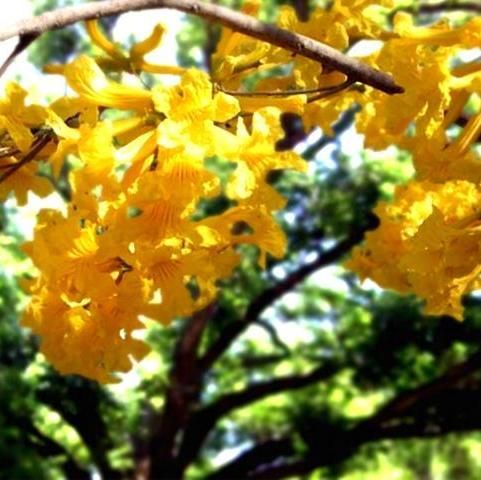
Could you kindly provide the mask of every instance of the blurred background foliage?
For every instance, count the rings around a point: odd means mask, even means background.
[[[480,296],[466,298],[467,316],[461,324],[450,318],[423,318],[418,301],[381,290],[370,284],[362,285],[341,266],[351,247],[361,240],[364,231],[377,225],[371,210],[378,200],[391,197],[395,185],[407,180],[413,172],[408,155],[393,149],[380,153],[362,151],[351,126],[355,111],[346,113],[335,126],[334,138],[318,132],[304,132],[295,116],[284,117],[286,136],[278,148],[296,147],[310,162],[309,175],[274,172],[271,180],[290,200],[279,218],[289,238],[289,255],[280,262],[271,261],[265,273],[256,266],[256,251],[246,247],[242,265],[222,287],[218,303],[207,324],[199,346],[202,372],[188,377],[194,392],[184,394],[187,414],[175,435],[176,457],[160,477],[183,477],[192,479],[273,478],[334,479],[481,479],[481,390],[478,348],[481,341]],[[147,335],[153,352],[119,385],[105,387],[75,376],[60,377],[37,352],[38,340],[19,328],[17,318],[26,300],[19,286],[19,279],[31,269],[19,246],[22,240],[15,223],[15,207],[1,207],[0,216],[0,479],[84,479],[145,478],[144,463],[154,464],[162,439],[162,423],[174,380],[178,380],[176,344],[188,329],[189,320],[178,319],[167,329],[152,324]],[[219,29],[196,18],[186,18],[178,35],[180,65],[208,67]],[[90,51],[81,25],[46,35],[30,47],[30,60],[39,67],[47,62],[67,60],[80,51]],[[314,2],[263,1],[262,19],[273,19],[278,4],[291,3],[303,17]],[[74,0],[34,0],[36,13],[79,2]],[[225,207],[225,199],[200,205],[198,215],[212,214]],[[231,341],[209,362],[209,352],[231,334]],[[222,173],[230,165],[212,159],[212,165]],[[106,29],[114,27],[116,18],[103,21]],[[239,1],[224,1],[228,5],[239,9]],[[142,38],[143,32],[131,32]]]

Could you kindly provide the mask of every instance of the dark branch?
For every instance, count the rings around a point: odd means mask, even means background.
[[[205,326],[212,314],[214,307],[210,306],[195,314],[186,325],[176,347],[169,386],[165,396],[166,400],[162,415],[154,428],[150,443],[149,455],[150,461],[150,478],[177,478],[179,473],[175,464],[177,437],[188,421],[192,406],[198,401],[201,388],[202,374],[198,367],[198,348]],[[142,459],[138,464],[145,468]]]
[[[291,352],[287,344],[283,342],[279,335],[276,328],[267,321],[262,320],[258,318],[254,324],[262,328],[266,331],[274,345],[284,352],[284,354],[288,356]]]
[[[290,353],[288,354],[283,354],[275,353],[277,354],[259,355],[245,355],[240,358],[240,363],[244,369],[250,369],[272,365],[273,363],[277,363],[290,357]]]
[[[282,439],[273,439],[265,441],[248,450],[226,465],[207,477],[207,480],[226,480],[243,479],[248,478],[248,473],[259,465],[267,463],[276,458],[293,455],[295,451],[292,440],[287,437]]]
[[[330,362],[318,367],[308,374],[302,375],[291,375],[248,386],[245,390],[225,395],[215,402],[194,414],[186,429],[184,437],[179,453],[179,460],[184,467],[189,464],[197,455],[210,431],[221,418],[230,412],[277,393],[300,389],[313,384],[327,379],[339,371],[338,363]]]
[[[328,144],[333,141],[337,138],[343,133],[350,128],[353,123],[356,113],[360,110],[359,107],[355,107],[349,110],[348,110],[342,114],[338,120],[332,127],[332,135],[324,135],[318,140],[314,143],[306,148],[302,153],[302,157],[308,160],[313,159],[318,152]]]
[[[272,480],[303,475],[323,466],[338,464],[352,455],[364,443],[385,439],[408,438],[428,438],[441,436],[451,432],[463,432],[481,428],[481,418],[477,408],[481,395],[479,389],[468,392],[452,388],[481,369],[481,350],[461,364],[454,366],[437,379],[400,395],[390,402],[375,415],[359,423],[353,428],[345,428],[320,422],[319,426],[313,425],[312,430],[315,434],[308,437],[304,434],[303,438],[307,445],[307,452],[301,456],[294,451],[292,438],[275,439],[275,445],[282,445],[282,449],[267,449],[263,446],[270,442],[256,445],[210,476],[210,480],[228,478],[268,479]],[[459,404],[459,408],[452,407]],[[257,463],[252,462],[255,457]]]
[[[341,242],[336,246],[320,255],[317,260],[301,267],[276,285],[265,290],[251,302],[243,318],[228,324],[219,337],[212,345],[201,359],[201,369],[208,370],[213,364],[230,346],[235,339],[251,324],[256,321],[264,310],[283,295],[291,290],[311,274],[319,269],[337,261],[350,251],[352,247],[361,241],[363,235],[363,231],[356,231],[349,237]]]
[[[411,7],[403,7],[398,10],[408,11],[417,14],[432,14],[444,12],[449,11],[463,11],[477,13],[481,12],[481,4],[478,2],[461,2],[446,1],[433,4],[423,4]]]
[[[293,0],[293,5],[297,15],[300,20],[304,22],[308,21],[309,17],[309,0]]]
[[[381,425],[384,421],[402,414],[413,406],[433,397],[442,391],[466,378],[481,369],[481,351],[479,351],[465,361],[453,367],[440,377],[424,385],[401,394],[386,405],[373,417],[369,420],[365,422],[364,427],[369,426]]]
[[[25,50],[39,35],[33,34],[26,34],[20,36],[18,41],[16,45],[11,53],[3,63],[0,68],[0,77],[1,77],[17,56]]]
[[[21,167],[34,160],[37,156],[52,139],[50,132],[42,134],[35,139],[31,146],[31,150],[28,151],[17,163],[9,164],[9,168],[2,174],[0,176],[0,184],[6,180],[21,168]]]
[[[102,404],[107,403],[111,404],[112,399],[94,382],[72,377],[56,377],[54,387],[51,381],[43,382],[36,392],[38,400],[60,414],[65,421],[75,429],[90,453],[93,463],[104,478],[115,479],[120,478],[120,473],[111,468],[108,458],[108,453],[112,447],[112,442],[108,432],[108,424],[102,414]]]

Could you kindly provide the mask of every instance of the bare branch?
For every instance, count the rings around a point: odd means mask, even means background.
[[[198,1],[184,0],[105,0],[100,2],[89,2],[85,4],[58,9],[33,18],[24,20],[3,28],[0,32],[0,41],[19,35],[20,37],[40,35],[47,31],[59,29],[83,20],[93,19],[133,11],[156,8],[170,8],[202,17],[211,22],[219,23],[233,30],[286,49],[294,53],[314,60],[345,74],[353,81],[358,81],[390,94],[402,93],[403,89],[395,83],[390,75],[372,68],[356,59],[345,55],[331,47],[307,37],[279,28],[274,25],[264,23],[240,12],[236,12],[228,8]]]
[[[51,133],[46,133],[38,136],[34,141],[31,146],[31,150],[23,157],[16,163],[8,164],[8,169],[5,169],[5,172],[0,175],[0,184],[6,180],[16,172],[23,166],[28,163],[34,160],[37,156],[52,139]]]
[[[234,91],[225,89],[220,86],[215,87],[220,91],[227,94],[232,96],[243,97],[283,97],[295,95],[302,95],[317,94],[323,92],[330,93],[330,91],[335,90],[337,91],[337,86],[321,87],[305,89],[286,90],[268,91]],[[344,82],[342,85],[343,89],[347,86]]]
[[[0,175],[0,183],[2,183],[18,171],[23,166],[35,160],[44,148],[52,141],[56,139],[55,132],[49,128],[47,129],[39,129],[36,133],[33,141],[28,152],[18,161],[15,163],[11,163],[0,165],[0,170],[4,170]],[[65,120],[66,125],[73,126],[78,118],[78,112]],[[7,148],[7,152],[1,153],[0,158],[17,155],[20,152],[16,149],[9,151]],[[1,70],[4,67],[0,67]]]
[[[323,135],[315,142],[307,147],[302,153],[302,157],[307,160],[312,160],[320,150],[335,140],[340,135],[350,128],[353,123],[356,114],[359,110],[358,106],[344,112],[332,127],[332,135]]]
[[[289,354],[281,353],[283,354],[276,353],[278,354],[258,355],[245,355],[240,358],[240,363],[243,368],[247,369],[260,368],[274,364],[286,359],[290,357],[290,352]]]
[[[297,15],[301,21],[305,22],[308,21],[309,17],[309,0],[295,0],[292,2]]]

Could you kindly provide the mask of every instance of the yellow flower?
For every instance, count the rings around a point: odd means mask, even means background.
[[[414,44],[406,44],[401,40],[393,40],[388,42],[376,56],[374,62],[377,67],[392,74],[396,80],[405,90],[403,94],[389,96],[373,90],[364,95],[362,103],[363,108],[358,116],[356,124],[358,130],[366,135],[366,145],[371,148],[383,149],[393,144],[399,144],[410,124],[416,121],[416,133],[428,139],[432,137],[443,127],[444,115],[450,103],[451,95],[449,63],[453,52],[447,48],[434,49]]]
[[[28,192],[30,191],[43,198],[53,192],[53,187],[49,181],[45,178],[37,175],[38,169],[38,162],[31,162],[24,165],[5,180],[0,183],[0,200],[5,200],[10,192],[13,192],[17,200],[18,205],[23,207],[27,202]],[[0,176],[5,168],[11,165],[15,165],[19,160],[14,157],[2,158]]]
[[[403,39],[404,43],[410,42],[414,44],[428,44],[435,45],[450,46],[458,44],[464,48],[477,48],[481,43],[481,36],[480,32],[481,24],[481,19],[476,17],[470,20],[463,25],[457,28],[451,28],[447,22],[442,21],[432,26],[424,27],[414,26],[413,16],[405,12],[397,12],[394,18],[394,31]]]
[[[219,93],[213,94],[213,86],[207,74],[199,70],[193,69],[189,69],[181,78],[180,84],[172,87],[168,87],[160,85],[153,88],[153,100],[157,111],[163,113],[171,120],[179,122],[187,122],[192,123],[206,119],[218,122],[224,122],[235,116],[239,111],[238,103],[235,98],[223,93]]]
[[[239,104],[242,111],[248,113],[253,113],[265,107],[275,107],[284,112],[302,115],[303,114],[307,99],[306,95],[298,94],[281,97],[259,96],[252,97],[246,96],[239,97]]]
[[[6,89],[6,98],[0,100],[0,128],[5,128],[16,146],[23,152],[27,151],[30,147],[34,139],[31,128],[40,126],[44,123],[45,113],[42,107],[35,105],[24,105],[28,93],[21,87],[14,83],[8,83]]]
[[[276,210],[284,206],[284,200],[266,181],[267,174],[273,170],[285,169],[306,170],[307,164],[296,154],[292,152],[275,152],[275,143],[284,136],[280,123],[280,110],[270,107],[255,112],[252,119],[252,133],[248,132],[242,120],[238,122],[237,136],[240,141],[240,146],[236,157],[231,156],[230,161],[236,161],[238,165],[227,186],[226,193],[231,198],[250,205],[264,205],[270,210]]]
[[[190,197],[190,192],[179,189],[174,190],[166,177],[159,171],[148,170],[142,174],[130,188],[125,200],[118,209],[114,210],[109,217],[109,222],[115,224],[117,235],[126,243],[139,239],[147,242],[151,242],[155,245],[168,236],[183,235],[188,228],[190,215],[195,211],[196,201]]]
[[[271,49],[271,45],[267,43],[252,39],[252,38],[224,27],[222,29],[220,38],[211,60],[212,66],[212,77],[217,82],[223,83],[232,76],[247,71],[253,67],[257,67],[265,58]],[[249,0],[242,3],[241,12],[255,17],[259,11],[260,1],[256,0]]]
[[[224,123],[236,116],[239,112],[239,103],[234,97],[221,93],[213,93],[213,87],[207,75],[203,72],[191,69],[182,76],[180,84],[174,87],[156,86],[153,90],[153,100],[157,111],[165,115],[167,119],[160,123],[157,129],[159,147],[167,149],[189,144],[190,143],[202,148],[205,156],[221,155],[235,147],[235,138],[230,133],[216,125],[216,123]]]
[[[142,307],[142,313],[164,324],[168,324],[177,316],[186,316],[191,314],[198,308],[187,287],[187,282],[192,275],[189,262],[189,256],[182,255],[174,249],[162,245],[156,248],[143,249],[139,252],[137,259],[142,275],[152,280],[153,288],[158,290],[158,297]]]
[[[137,110],[144,111],[152,109],[152,104],[151,93],[143,89],[135,87],[123,85],[109,80],[94,60],[84,55],[82,55],[71,63],[65,66],[64,74],[70,87],[83,98],[99,106],[130,110]]]
[[[370,278],[385,288],[392,288],[405,293],[413,293],[425,299],[425,313],[437,315],[446,314],[462,320],[463,309],[461,304],[462,296],[476,287],[481,269],[479,258],[481,254],[481,231],[479,219],[479,207],[481,200],[481,186],[465,181],[452,181],[437,185],[429,182],[411,182],[405,187],[397,189],[394,201],[390,204],[382,203],[375,209],[381,223],[378,229],[367,233],[365,244],[355,249],[351,260],[345,264],[364,278]]]
[[[89,266],[98,248],[94,224],[87,224],[82,228],[80,218],[73,216],[66,219],[59,211],[46,209],[39,212],[35,232],[34,241],[25,244],[24,248],[32,259],[35,265],[42,273],[45,278],[54,281],[65,281],[72,284],[75,288],[82,289],[81,285],[85,283],[84,275],[85,271],[84,267]]]
[[[264,206],[246,206],[233,207],[222,214],[217,216],[210,217],[200,222],[199,226],[205,237],[205,241],[209,238],[215,238],[218,245],[232,245],[251,244],[257,246],[260,252],[259,261],[259,265],[264,269],[266,262],[266,254],[268,253],[277,258],[281,258],[285,255],[286,245],[286,241],[285,236],[282,230]],[[235,225],[239,226],[246,225],[249,227],[247,232],[236,232]],[[205,235],[209,232],[208,236]]]
[[[145,41],[135,45],[127,54],[103,35],[94,21],[87,26],[92,39],[108,55],[97,62],[83,55],[65,67],[64,76],[78,98],[65,98],[44,109],[40,125],[52,131],[52,140],[42,157],[51,162],[55,175],[59,174],[68,155],[71,200],[66,217],[52,209],[40,212],[33,241],[24,246],[39,271],[38,279],[30,283],[31,302],[22,322],[42,337],[41,350],[60,372],[80,374],[104,382],[115,381],[115,372],[127,371],[131,365],[130,356],[140,359],[147,349],[132,338],[133,330],[143,327],[139,317],[145,315],[167,325],[175,316],[189,316],[216,298],[219,280],[230,275],[241,259],[237,249],[238,245],[255,245],[259,250],[259,264],[265,268],[267,254],[279,258],[285,254],[287,240],[271,213],[285,204],[283,199],[266,181],[270,171],[288,168],[305,170],[306,164],[294,153],[276,152],[275,143],[284,135],[280,122],[281,109],[271,106],[278,103],[284,110],[304,112],[306,95],[269,100],[240,101],[214,84],[206,73],[192,69],[184,72],[176,86],[155,86],[151,91],[123,85],[109,79],[100,67],[133,72],[158,68],[144,62],[144,55],[160,42],[163,32],[159,26]],[[224,57],[234,56],[232,75],[242,75],[241,70],[260,58],[258,53],[272,48],[256,41],[244,51],[238,34],[224,35],[223,47]],[[218,215],[199,220],[199,201],[226,192],[235,206]],[[238,167],[227,181],[206,167],[206,160],[214,155]],[[112,120],[105,108],[133,111]],[[239,117],[242,101],[244,109],[252,112],[246,122]],[[230,68],[228,59],[222,68]],[[325,75],[319,82],[329,81]]]
[[[122,188],[127,188],[154,164],[154,157],[157,147],[157,138],[155,130],[150,130],[138,136],[132,141],[115,151],[115,158],[118,165],[128,167],[123,176],[122,183]]]
[[[83,183],[86,188],[92,188],[97,185],[102,185],[106,188],[110,187],[112,183],[113,170],[115,166],[114,150],[113,143],[113,132],[112,125],[109,121],[99,122],[94,128],[84,125],[79,128],[81,136],[78,144],[78,156],[83,163],[83,167],[79,173],[83,178]]]
[[[463,132],[455,141],[449,142],[444,132],[434,137],[428,143],[417,137],[407,138],[402,145],[412,152],[414,165],[419,179],[427,179],[433,182],[445,182],[451,180],[466,180],[477,183],[481,182],[481,163],[479,155],[471,146],[477,139],[481,127],[479,123],[480,113],[469,121]]]
[[[176,66],[171,66],[151,64],[144,59],[144,56],[159,46],[162,40],[165,30],[162,25],[156,25],[148,37],[132,46],[128,54],[122,51],[121,48],[104,35],[99,26],[98,21],[94,20],[90,20],[86,22],[87,31],[93,43],[99,47],[103,52],[107,54],[107,57],[101,57],[96,60],[101,67],[108,70],[117,70],[135,73],[142,71],[153,73],[179,75],[183,73],[184,69]]]
[[[40,349],[62,374],[79,374],[103,383],[111,383],[119,380],[113,373],[129,371],[131,367],[131,357],[139,361],[149,350],[146,345],[131,337],[132,330],[144,327],[138,319],[139,304],[144,302],[142,282],[131,276],[118,285],[113,284],[109,292],[101,291],[102,296],[70,298],[68,294],[60,294],[59,285],[54,288],[43,286],[37,290],[22,319],[22,324],[42,336]]]

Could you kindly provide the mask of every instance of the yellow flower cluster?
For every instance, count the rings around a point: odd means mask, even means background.
[[[69,177],[72,191],[66,216],[55,210],[41,210],[33,239],[24,247],[41,274],[26,285],[32,297],[22,322],[41,337],[41,350],[61,373],[75,373],[104,382],[116,381],[113,373],[130,370],[132,359],[140,359],[146,352],[146,345],[133,337],[133,332],[143,327],[142,316],[167,324],[176,316],[186,316],[206,306],[216,295],[218,281],[230,275],[240,261],[237,245],[250,244],[259,247],[259,265],[264,266],[267,254],[282,258],[286,245],[285,238],[272,213],[283,207],[285,201],[267,182],[267,174],[274,169],[305,169],[305,164],[296,154],[275,152],[275,144],[283,135],[280,120],[281,109],[269,106],[258,109],[244,120],[237,99],[217,90],[206,73],[194,69],[176,72],[180,77],[176,86],[158,84],[150,90],[110,80],[99,65],[131,71],[145,66],[140,59],[136,64],[115,54],[116,50],[97,38],[98,28],[90,25],[91,36],[113,58],[110,63],[82,56],[56,71],[62,73],[75,96],[62,98],[48,107],[24,106],[25,92],[15,85],[10,86],[1,116],[9,155],[2,167],[8,172],[12,164],[23,165],[1,181],[3,195],[13,190],[20,203],[24,202],[27,189],[43,195],[53,190],[46,179],[34,175],[40,161],[51,165],[54,177],[58,175],[67,158],[74,159]],[[195,215],[201,199],[211,199],[223,194],[232,205],[219,214],[198,220]],[[206,166],[206,160],[215,156],[236,166],[225,182]],[[137,54],[157,43],[146,41],[133,48]],[[44,142],[33,159],[29,153],[39,139]]]
[[[462,319],[461,297],[465,293],[479,287],[479,275],[481,271],[481,224],[479,212],[481,201],[481,184],[462,180],[454,180],[443,183],[435,183],[427,181],[414,181],[397,189],[394,202],[390,203],[383,202],[374,210],[381,221],[380,228],[367,233],[365,245],[354,250],[353,259],[347,264],[363,278],[369,277],[383,287],[391,288],[403,293],[414,293],[426,300],[425,310],[428,314],[437,315],[445,314]]]
[[[238,97],[242,111],[253,111],[262,106],[276,106],[285,112],[295,113],[301,116],[308,131],[317,126],[322,128],[326,133],[331,133],[331,126],[346,109],[364,101],[360,91],[350,88],[353,82],[345,75],[315,61],[292,53],[284,49],[246,36],[228,29],[224,29],[212,59],[212,75],[219,87],[233,94],[241,94]],[[312,12],[307,22],[303,22],[298,19],[294,9],[289,6],[280,6],[277,23],[280,27],[320,41],[342,51],[347,51],[357,40],[383,38],[384,33],[376,20],[379,12],[392,4],[391,0],[378,1],[370,0],[335,0],[329,9],[317,8]],[[275,69],[286,72],[282,75],[268,75],[256,82],[250,96],[241,91],[244,81],[253,74],[265,73]],[[243,12],[252,15],[257,15],[261,4],[259,0],[246,0],[243,5]]]
[[[381,286],[405,293],[413,293],[425,300],[426,314],[438,315],[447,314],[461,320],[463,315],[462,295],[478,288],[481,270],[480,252],[481,184],[481,159],[478,151],[474,146],[481,134],[481,114],[478,109],[481,92],[481,63],[480,59],[464,64],[458,59],[461,52],[481,47],[481,18],[475,18],[456,28],[444,20],[432,26],[415,27],[411,15],[399,12],[395,15],[393,32],[380,51],[372,57],[373,64],[386,71],[390,71],[405,90],[403,95],[386,97],[372,90],[366,92],[361,113],[357,121],[358,129],[365,134],[367,146],[378,149],[394,144],[411,153],[416,173],[415,180],[397,189],[392,202],[382,202],[375,211],[380,220],[380,228],[367,234],[365,244],[355,249],[347,266],[364,278],[371,278]]]
[[[365,246],[356,249],[347,265],[363,278],[371,278],[381,286],[419,295],[426,301],[426,313],[447,314],[462,319],[461,295],[478,287],[481,263],[478,259],[478,220],[481,216],[479,193],[481,182],[481,157],[473,145],[481,135],[481,111],[465,117],[470,105],[479,105],[481,93],[481,59],[464,64],[459,59],[462,52],[481,47],[481,18],[477,17],[453,28],[446,19],[428,26],[416,26],[410,14],[400,11],[393,16],[393,29],[386,28],[386,16],[395,1],[376,2],[369,0],[335,0],[327,10],[318,8],[312,12],[307,22],[299,22],[292,7],[281,7],[278,21],[280,26],[328,44],[337,49],[347,51],[361,40],[377,40],[378,49],[363,60],[372,66],[391,75],[406,92],[390,96],[367,86],[362,91],[353,87],[351,79],[320,64],[266,43],[250,39],[236,32],[224,30],[213,60],[213,78],[227,91],[239,94],[244,79],[252,73],[282,67],[287,73],[283,76],[270,76],[257,82],[253,91],[257,96],[238,96],[242,108],[249,110],[264,105],[275,105],[283,110],[301,115],[306,129],[321,127],[327,134],[341,112],[356,105],[362,108],[356,119],[357,130],[364,134],[366,147],[379,150],[395,145],[410,152],[417,174],[416,182],[397,190],[393,204],[383,202],[376,211],[381,223],[379,229],[367,235]],[[251,0],[243,6],[246,13],[256,16],[259,3]],[[455,123],[460,121],[465,123],[461,131]],[[271,92],[286,94],[276,98]]]
[[[55,210],[41,210],[33,241],[24,246],[40,274],[26,285],[32,297],[22,322],[42,337],[41,350],[60,372],[80,374],[104,382],[115,381],[114,372],[124,372],[147,352],[144,344],[134,338],[134,331],[143,327],[143,316],[165,323],[201,309],[215,298],[218,280],[229,276],[240,260],[236,246],[249,243],[259,248],[259,264],[264,267],[267,254],[282,258],[286,239],[272,216],[286,202],[266,181],[269,171],[289,168],[305,171],[305,163],[293,152],[277,152],[274,145],[283,135],[279,120],[282,111],[300,114],[307,130],[320,126],[327,134],[340,113],[357,104],[363,107],[355,122],[371,148],[381,149],[392,144],[411,151],[418,174],[417,180],[397,190],[393,203],[381,203],[376,210],[382,226],[368,235],[364,246],[356,249],[348,266],[383,286],[422,296],[429,313],[462,316],[461,296],[479,285],[480,247],[481,161],[471,147],[481,133],[481,113],[472,114],[461,132],[454,138],[452,125],[461,118],[469,99],[481,95],[481,62],[455,64],[460,51],[481,46],[479,18],[453,29],[446,21],[427,27],[415,27],[410,14],[396,13],[392,31],[379,21],[393,1],[335,0],[328,10],[317,8],[306,23],[299,21],[291,7],[281,7],[277,24],[345,51],[361,40],[378,40],[381,46],[364,61],[393,75],[406,92],[392,97],[368,87],[360,89],[352,85],[356,79],[272,45],[224,28],[213,59],[211,76],[199,70],[152,64],[143,58],[162,40],[162,27],[126,52],[103,35],[96,22],[87,22],[87,32],[103,54],[95,59],[82,55],[66,66],[46,66],[47,71],[63,75],[73,93],[45,106],[26,104],[26,92],[14,83],[8,87],[6,98],[0,101],[0,198],[12,192],[23,205],[30,190],[44,197],[53,190],[51,181],[36,174],[41,163],[49,167],[54,182],[69,163],[71,194],[66,216]],[[144,72],[179,76],[177,85],[133,86],[111,79]],[[221,214],[198,219],[199,201],[224,195],[230,203]],[[225,181],[205,162],[213,156],[234,167]],[[260,1],[247,0],[242,10],[257,16]]]

